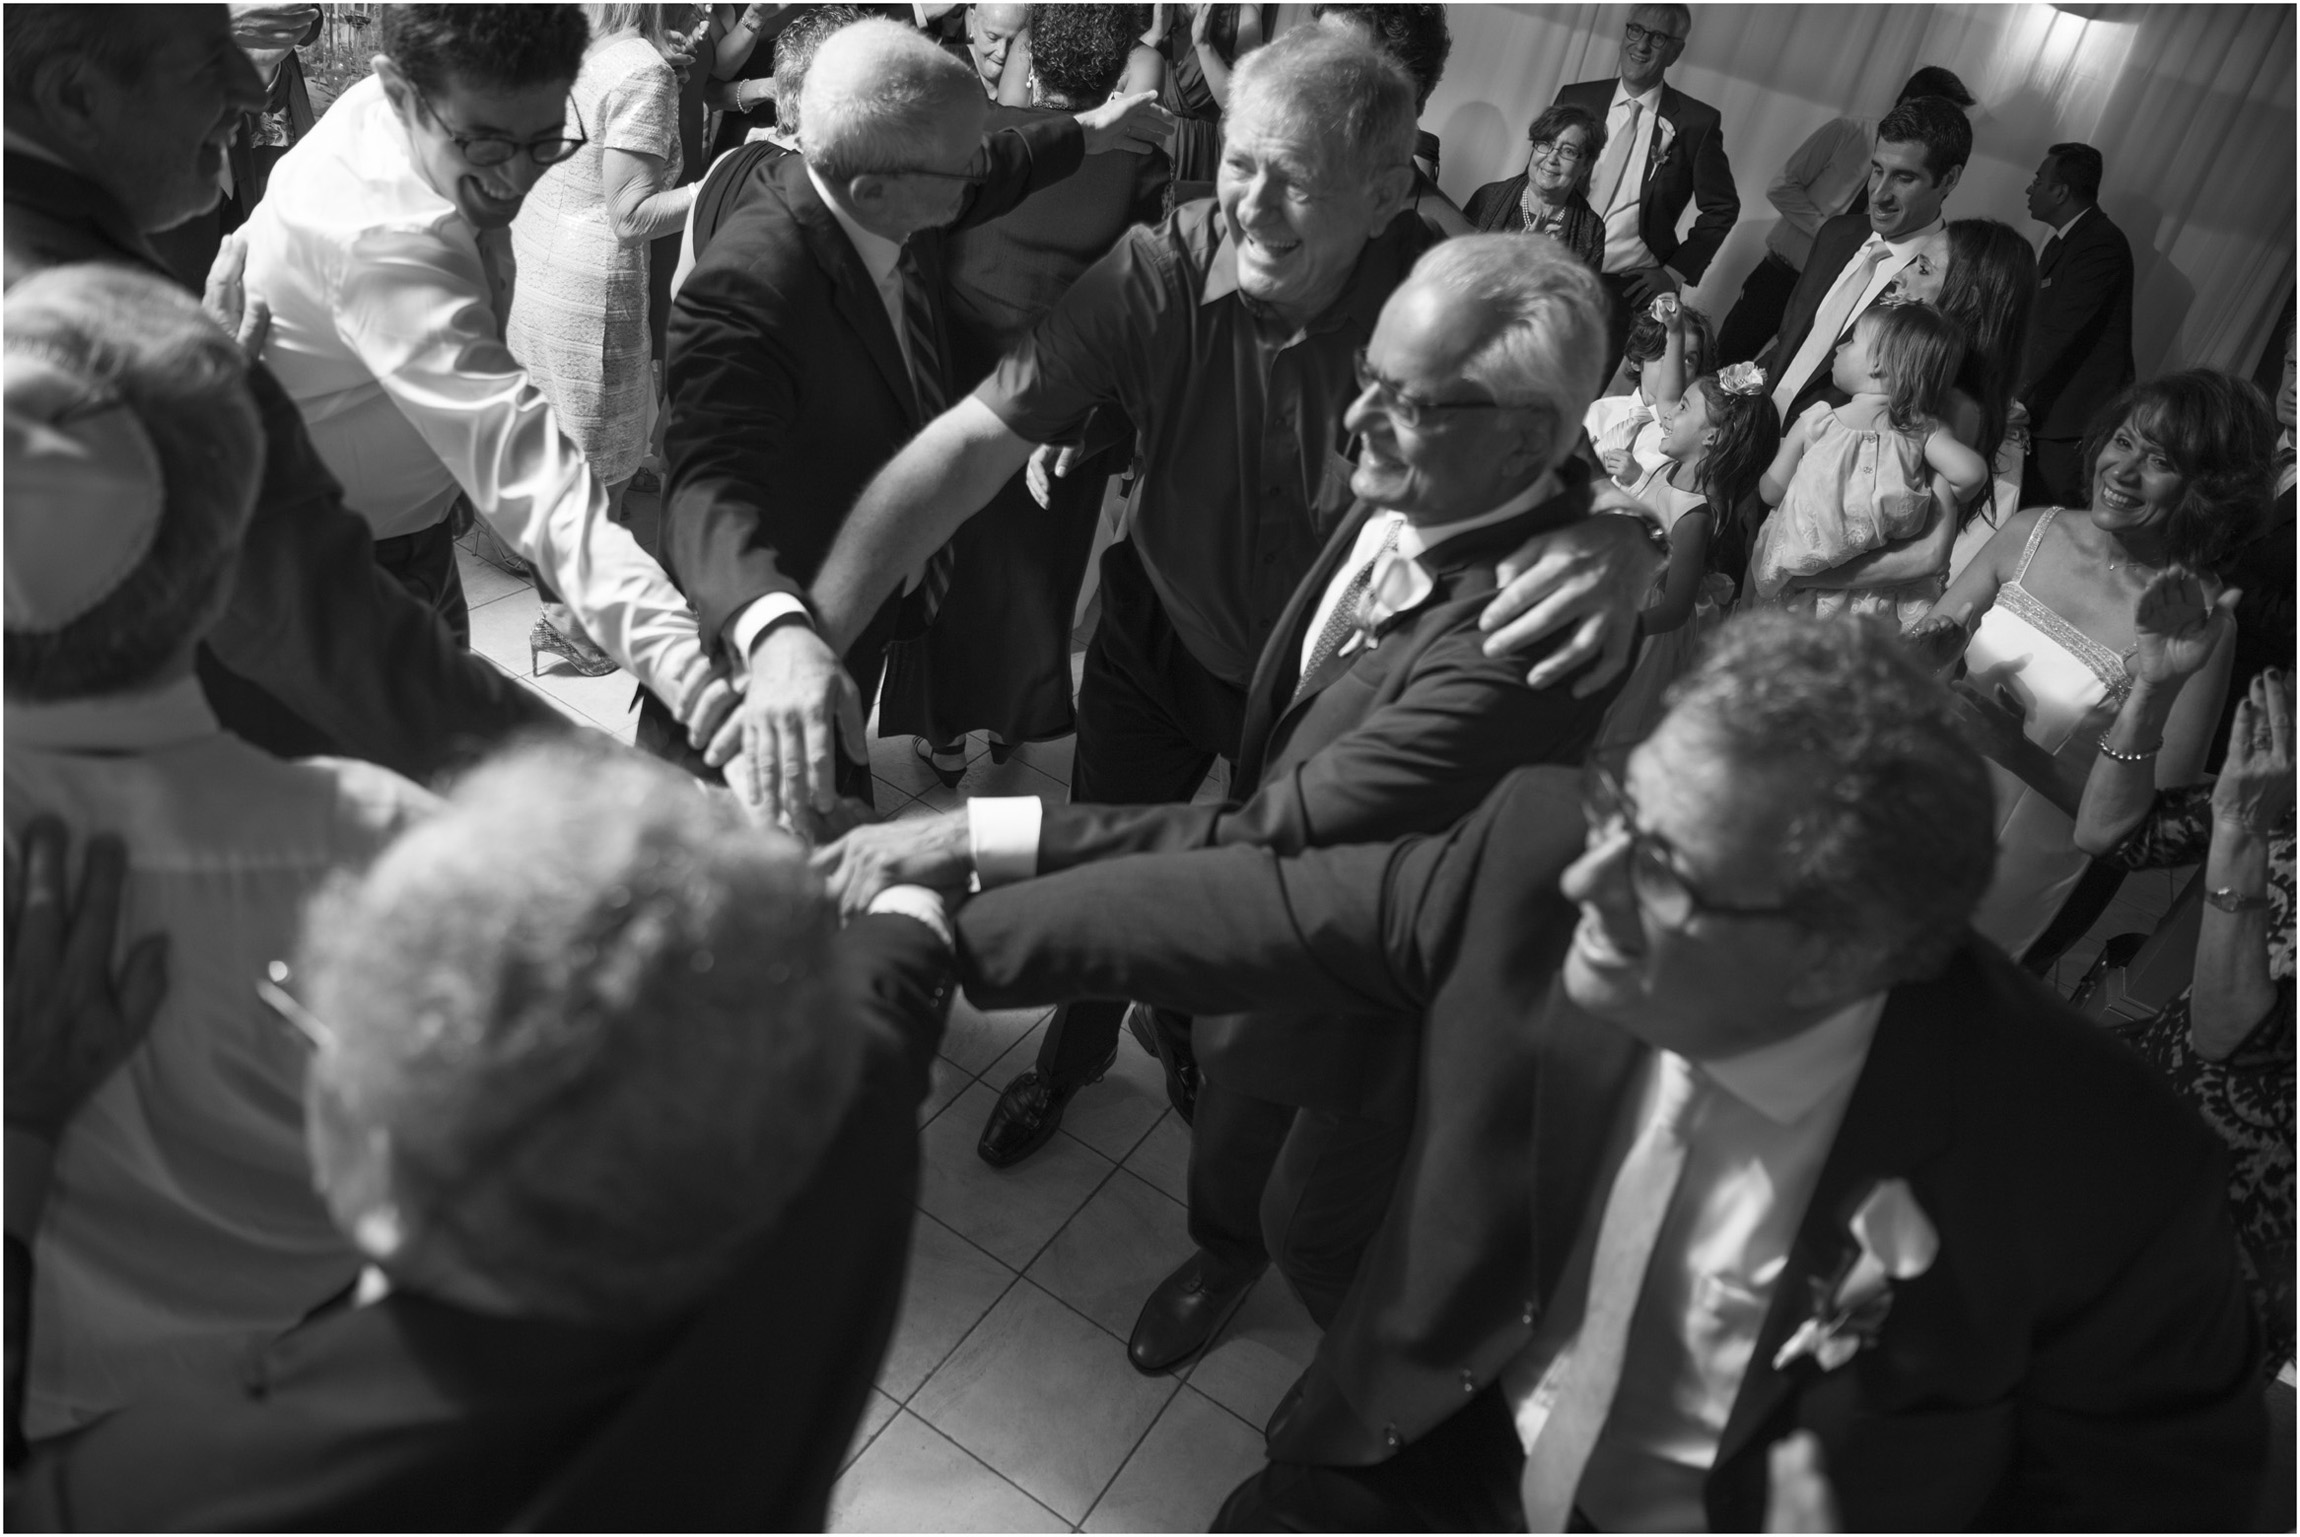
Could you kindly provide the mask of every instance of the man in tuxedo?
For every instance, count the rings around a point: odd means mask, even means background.
[[[1270,1428],[1270,1465],[1232,1494],[1217,1530],[1382,1530],[1751,1529],[1764,1518],[1766,1448],[1800,1429],[1817,1437],[1847,1529],[2225,1528],[2249,1516],[2264,1442],[2249,1320],[2211,1136],[2140,1062],[2062,1006],[1967,927],[1992,870],[1990,788],[1944,694],[1880,628],[1761,613],[1729,624],[1620,776],[1521,769],[1449,836],[1279,856],[1257,848],[1136,856],[985,894],[960,915],[961,980],[984,1007],[1086,992],[1125,992],[1204,1011],[1256,1003],[1389,1014],[1423,1049],[1417,1125],[1398,1192],[1348,1302]]]
[[[1665,84],[1666,71],[1681,55],[1692,25],[1692,11],[1685,5],[1641,5],[1632,9],[1622,39],[1617,78],[1574,83],[1558,91],[1557,104],[1580,107],[1605,124],[1607,146],[1589,180],[1588,201],[1606,224],[1603,274],[1615,301],[1608,341],[1606,377],[1619,365],[1631,317],[1645,308],[1656,294],[1696,284],[1737,220],[1740,207],[1716,109]],[[1689,200],[1699,208],[1692,229],[1681,241],[1676,230]]]
[[[2135,378],[2131,341],[2134,265],[2129,240],[2098,206],[2104,160],[2097,149],[2081,143],[2053,144],[2025,192],[2029,217],[2053,228],[2039,257],[2037,293],[2030,321],[2026,357],[2016,396],[2028,408],[2031,442],[2023,488],[2023,505],[2084,506],[2090,499],[2083,482],[2081,444],[2094,412]]]
[[[824,41],[807,73],[801,99],[803,155],[759,160],[679,291],[669,326],[666,563],[696,609],[706,643],[732,666],[754,671],[742,721],[757,795],[779,806],[788,779],[793,802],[828,806],[835,790],[828,774],[813,782],[796,754],[783,761],[757,729],[754,708],[774,693],[760,684],[758,650],[778,629],[809,622],[802,594],[864,482],[947,400],[941,230],[992,217],[1078,168],[1082,155],[1161,135],[1148,94],[984,137],[985,99],[965,66],[907,26],[876,19],[844,27]],[[898,608],[891,600],[866,617],[847,649],[843,712],[817,720],[824,733],[843,728],[860,756],[863,702],[874,694]],[[642,707],[640,743],[675,760],[686,757],[674,725],[659,707]],[[930,560],[916,592],[916,622],[925,622],[944,584]],[[844,792],[870,799],[867,767],[845,771]]]
[[[1841,404],[1845,397],[1830,384],[1831,358],[1858,318],[1890,289],[1917,299],[1936,299],[1948,273],[1949,245],[1941,204],[1958,183],[1972,148],[1972,129],[1962,110],[1944,97],[1923,97],[1902,101],[1879,123],[1869,163],[1866,212],[1844,214],[1823,223],[1769,349],[1761,356],[1784,429],[1816,399]]]
[[[320,460],[297,409],[269,371],[256,363],[248,380],[264,420],[265,460],[261,490],[237,560],[229,603],[200,648],[201,688],[229,731],[280,757],[337,754],[366,760],[426,780],[518,730],[562,730],[565,718],[484,660],[467,653],[427,608],[376,566],[368,524],[344,504],[341,488]],[[6,281],[64,262],[101,261],[166,272],[147,237],[214,205],[219,161],[243,114],[261,104],[263,88],[220,7],[20,5],[0,15],[7,70],[5,210]]]
[[[444,807],[311,909],[290,984],[266,984],[283,1056],[308,1056],[304,1108],[316,1188],[368,1265],[357,1286],[283,1335],[186,1364],[180,1380],[12,1462],[7,1518],[17,1529],[817,1529],[894,1324],[917,1189],[917,1113],[949,996],[949,926],[931,893],[898,890],[844,931],[789,841],[750,829],[727,798],[702,797],[678,771],[594,737],[518,749],[467,776]],[[110,909],[100,885],[82,910],[105,943],[60,943],[62,851],[48,828],[9,885],[9,1356],[17,1360],[30,1251],[15,1247],[40,1221],[42,1135],[134,1042],[122,1023],[149,1019],[149,971],[109,981]]]
[[[1442,830],[1470,811],[1505,773],[1528,762],[1578,763],[1611,695],[1525,687],[1517,659],[1486,656],[1476,618],[1497,586],[1496,565],[1528,537],[1585,515],[1599,496],[1571,449],[1596,379],[1606,300],[1593,273],[1553,242],[1474,234],[1432,248],[1385,304],[1366,351],[1363,390],[1345,423],[1365,444],[1352,482],[1357,499],[1294,594],[1258,662],[1243,727],[1238,799],[1222,805],[1044,806],[1036,797],[977,797],[945,817],[859,829],[817,859],[852,902],[891,878],[951,888],[976,875],[987,885],[1140,851],[1257,845],[1280,853]],[[1154,1291],[1133,1331],[1128,1356],[1144,1372],[1169,1370],[1208,1342],[1273,1257],[1321,1326],[1335,1317],[1385,1207],[1411,1124],[1415,1066],[1411,1039],[1375,1020],[1266,1011],[1197,1021],[1191,1033],[1202,1075],[1192,1129],[1189,1210],[1197,1253]],[[1608,505],[1638,512],[1615,491]]]

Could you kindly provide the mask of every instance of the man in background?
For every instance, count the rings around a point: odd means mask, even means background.
[[[2135,266],[2128,238],[2098,205],[2104,163],[2098,150],[2081,142],[2052,145],[2025,192],[2029,217],[2053,228],[2039,256],[2037,293],[2031,315],[2026,358],[2016,396],[2028,409],[2031,443],[2024,474],[2023,505],[2083,506],[2087,501],[2080,447],[2094,412],[2135,378],[2131,337]]]

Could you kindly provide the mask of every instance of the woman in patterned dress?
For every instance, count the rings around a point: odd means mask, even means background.
[[[2126,870],[2203,864],[2205,891],[2192,985],[2154,1018],[2120,1031],[2196,1109],[2228,1147],[2229,1208],[2263,1333],[2267,1371],[2292,1360],[2294,1345],[2295,840],[2291,678],[2274,668],[2255,676],[2238,705],[2218,781],[2159,791],[2147,767],[2171,709],[2166,690],[2203,666],[2231,621],[2227,606],[2208,603],[2203,582],[2178,570],[2151,582],[2137,615],[2133,686],[2088,778],[2077,826],[2077,845]]]
[[[505,341],[548,398],[563,430],[575,441],[610,496],[610,515],[620,520],[621,500],[646,450],[654,408],[648,320],[649,242],[682,226],[694,188],[679,186],[678,76],[662,54],[662,5],[593,5],[583,7],[592,25],[592,41],[571,93],[570,112],[587,141],[583,148],[540,179],[511,228],[517,275]],[[614,670],[612,660],[590,643],[555,597],[541,588],[545,609],[530,637],[532,651],[555,653],[587,676]]]

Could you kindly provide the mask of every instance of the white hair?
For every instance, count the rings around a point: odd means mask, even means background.
[[[1463,376],[1485,387],[1499,403],[1543,406],[1559,427],[1552,464],[1570,449],[1574,435],[1564,427],[1579,423],[1600,386],[1605,360],[1608,298],[1596,274],[1558,242],[1545,234],[1469,234],[1445,241],[1423,254],[1406,281],[1430,286],[1484,306],[1495,322],[1490,337],[1464,365]]]
[[[1267,113],[1276,123],[1303,131],[1333,148],[1342,163],[1336,169],[1351,181],[1411,163],[1416,130],[1415,86],[1405,70],[1386,54],[1343,31],[1320,26],[1296,26],[1240,60],[1234,73],[1229,119]]]
[[[959,102],[982,105],[982,87],[970,67],[907,26],[873,17],[845,26],[824,41],[808,69],[800,96],[800,147],[807,160],[825,179],[838,180],[869,172],[915,167],[923,144],[940,132],[947,113]]]

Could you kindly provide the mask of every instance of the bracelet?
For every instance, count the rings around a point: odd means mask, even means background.
[[[2162,739],[2155,745],[2137,752],[2122,752],[2109,745],[2109,732],[2104,731],[2097,743],[2100,754],[2118,762],[2135,764],[2144,763],[2158,755],[2162,746]]]
[[[2223,887],[2209,891],[2204,899],[2211,907],[2233,914],[2269,910],[2273,904],[2265,894],[2257,895],[2240,893],[2234,887]]]

